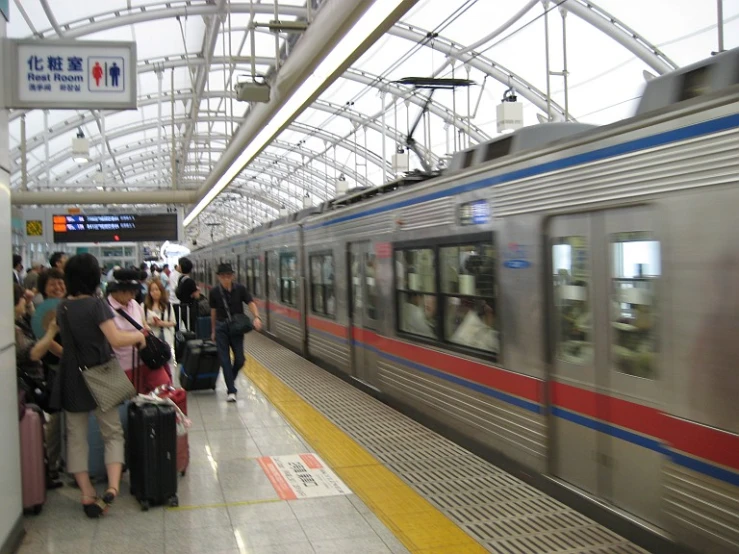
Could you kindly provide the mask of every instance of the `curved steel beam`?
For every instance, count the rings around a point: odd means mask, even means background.
[[[380,133],[383,132],[381,125],[373,118],[351,109],[346,106],[333,103],[318,98],[309,108],[325,112],[337,116],[343,116],[359,126],[364,126]],[[418,145],[428,160],[438,164],[439,157],[424,146]],[[391,134],[396,143],[405,144],[405,136],[396,129],[390,128]]]
[[[328,190],[329,186],[326,181],[309,178],[296,179],[294,174],[279,163],[261,161],[255,163],[254,169],[249,173],[241,174],[245,180],[260,175],[269,175],[279,182],[284,182],[290,186],[312,194],[325,200],[329,198]],[[155,162],[156,156],[152,155],[148,157],[131,159],[122,164],[122,167],[134,171],[134,176],[139,178],[159,172],[159,167]],[[182,176],[203,175],[196,166],[193,170],[186,170]],[[129,185],[133,185],[141,181],[133,181],[129,179]],[[69,188],[75,188],[78,184],[70,184]]]
[[[443,53],[475,68],[505,85],[514,87],[519,94],[528,100],[543,112],[547,113],[547,95],[518,75],[510,70],[482,55],[474,52],[465,52],[463,47],[442,36],[434,35],[433,40],[427,40],[431,33],[418,27],[399,22],[389,30],[388,34],[417,43],[421,43],[430,48]],[[561,106],[552,100],[551,107],[561,120],[565,119],[564,110]]]
[[[314,171],[310,174],[316,178],[297,177],[293,168],[282,159],[269,155],[266,160],[256,161],[254,171],[258,174],[267,174],[276,178],[304,191],[312,193],[327,200],[328,183],[324,180],[324,175]],[[133,170],[133,177],[138,177],[159,171],[159,166],[156,162],[158,154],[154,152],[148,155],[132,157],[121,161],[121,167],[127,175]],[[68,183],[67,188],[75,188],[79,183]],[[193,173],[185,169],[184,175],[190,175]],[[129,181],[129,185],[133,185],[134,181]],[[306,183],[310,185],[306,188]]]
[[[561,9],[565,10],[579,17],[623,46],[660,74],[667,73],[680,67],[665,55],[658,47],[645,39],[625,24],[592,2],[585,0],[569,0],[561,5]]]
[[[399,98],[407,99],[417,106],[422,107],[426,104],[427,99],[412,89],[399,86],[384,78],[358,69],[350,68],[340,77],[342,78],[379,89]],[[429,111],[442,119],[447,123],[456,127],[464,132],[468,132],[468,126],[465,118],[455,114],[444,105],[433,100],[429,104]],[[200,66],[206,63],[203,58],[182,57],[169,62],[168,67],[181,67]],[[488,141],[492,138],[472,123],[469,127],[469,135],[478,142]],[[156,62],[150,63],[145,59],[139,66],[139,73],[155,71],[159,68]],[[212,57],[210,66],[229,66],[234,62],[227,57]],[[269,58],[257,58],[257,60],[268,62]],[[245,58],[242,63],[249,63],[249,58]],[[237,32],[243,29],[235,28],[231,32]]]
[[[371,185],[370,181],[345,164],[335,161],[321,153],[306,148],[301,145],[302,150],[296,149],[294,145],[278,139],[270,145],[281,150],[290,151],[312,157],[351,177],[355,181],[367,186]],[[159,143],[157,139],[146,139],[114,149],[114,155],[118,156],[121,164],[126,160],[131,159],[133,154],[142,150],[152,149],[153,154],[145,159],[155,159],[159,157]],[[54,185],[63,185],[72,181],[76,176],[92,170],[99,166],[99,161],[93,160],[87,163],[81,164],[69,169],[55,178],[53,182]],[[29,173],[29,180],[37,179],[49,168],[59,164],[51,162]],[[65,149],[58,158],[60,164],[71,156],[71,149]],[[289,158],[285,158],[293,169],[299,169],[304,166]],[[323,177],[322,173],[309,166],[307,170],[316,177]],[[217,147],[209,146],[210,150],[220,153],[225,149],[225,139],[224,145]],[[207,143],[209,137],[195,137],[198,144]],[[218,134],[215,138],[227,139],[228,135]],[[274,160],[279,158],[273,154],[269,154],[268,159]],[[197,165],[197,162],[190,162],[189,166]],[[167,144],[169,140],[163,139],[163,143]],[[142,155],[138,155],[138,159],[142,159]]]
[[[96,118],[91,114],[79,114],[78,116],[66,119],[61,122],[49,127],[48,140],[52,140],[66,133],[74,131],[79,127],[94,122]],[[372,161],[381,168],[382,158],[378,155],[354,143],[347,143],[344,148]],[[44,145],[44,133],[42,132],[27,139],[27,154]],[[16,147],[10,151],[11,167],[11,172],[14,173],[20,169],[20,164],[16,161],[20,156],[20,147]],[[234,93],[230,91],[205,91],[203,98],[231,97]],[[321,130],[315,136],[328,137],[335,144],[344,141],[344,137]],[[139,102],[140,107],[158,104],[159,98],[155,95],[147,95],[147,98]],[[298,132],[304,132],[303,129],[316,129],[296,121],[288,128]],[[175,94],[175,101],[185,101],[192,98],[194,94],[190,91]],[[106,129],[106,135],[110,139],[113,133],[125,126],[120,126]],[[168,127],[171,123],[171,115],[162,120]],[[99,143],[99,136],[90,140],[91,146]],[[183,121],[184,114],[175,117],[175,121]],[[227,123],[232,120],[224,115],[221,121]],[[171,100],[171,94],[164,94],[167,101]],[[106,115],[113,115],[118,112],[105,112]],[[381,127],[375,125],[375,130],[381,131]],[[386,162],[389,170],[390,164]],[[46,169],[42,168],[42,172]]]
[[[164,19],[193,16],[209,16],[217,14],[218,10],[211,0],[168,0],[168,1],[103,12],[59,25],[66,38],[76,38],[120,27]],[[232,14],[247,14],[251,13],[273,15],[275,10],[275,5],[259,3],[239,3],[235,2],[230,5],[229,9]],[[277,5],[279,15],[305,16],[307,12],[306,8],[284,5]],[[48,38],[56,32],[53,28],[44,30],[39,33],[40,38]]]
[[[370,187],[372,183],[347,165],[336,161],[321,153],[302,146],[298,148],[287,142],[277,139],[270,146],[283,150],[305,155],[310,158],[321,162],[352,178],[356,182]],[[146,159],[155,159],[159,157],[158,147],[160,143],[152,138],[125,145],[113,150],[115,157],[122,156],[120,162],[132,158],[129,154],[148,149],[156,149],[155,154]],[[71,148],[59,152],[45,164],[39,164],[28,174],[29,180],[36,180],[49,169],[68,160],[71,155]],[[80,174],[94,169],[100,165],[99,160],[93,160],[85,164],[80,164],[57,176],[54,180],[54,185],[61,185]],[[307,171],[317,177],[323,177],[322,173],[308,165]],[[285,158],[294,169],[302,168],[303,164],[298,164],[296,160]],[[223,152],[225,148],[225,139],[224,146],[220,148],[209,147],[212,151]],[[206,142],[208,137],[197,137],[199,143]],[[215,138],[227,139],[228,135],[218,134]],[[274,154],[269,154],[268,159],[272,160],[277,159]],[[100,140],[91,142],[94,147]],[[187,165],[197,165],[197,160]],[[163,143],[168,143],[168,139],[163,139]]]

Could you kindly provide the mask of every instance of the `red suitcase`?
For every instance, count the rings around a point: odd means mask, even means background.
[[[46,499],[46,473],[45,468],[44,445],[43,416],[39,408],[27,405],[25,413],[20,422],[21,464],[23,508],[37,514],[41,512]]]
[[[185,390],[181,388],[175,388],[171,386],[166,386],[156,389],[155,394],[161,398],[170,398],[179,408],[187,416],[187,394]],[[189,447],[188,434],[177,436],[177,471],[181,476],[185,476],[189,461]]]

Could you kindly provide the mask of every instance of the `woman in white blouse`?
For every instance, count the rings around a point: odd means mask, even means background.
[[[174,330],[176,323],[172,306],[169,301],[167,292],[162,282],[158,279],[152,279],[149,283],[148,292],[142,304],[144,311],[147,324],[158,337],[171,345],[174,343]]]

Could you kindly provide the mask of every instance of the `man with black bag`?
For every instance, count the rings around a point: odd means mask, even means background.
[[[234,273],[230,264],[218,264],[217,275],[220,285],[212,289],[210,297],[211,319],[211,339],[216,342],[220,364],[223,369],[224,379],[227,386],[227,402],[236,402],[236,394],[235,379],[245,362],[244,351],[244,335],[253,329],[260,331],[262,327],[257,307],[251,295],[244,285],[233,282]],[[244,304],[247,304],[254,317],[252,322],[244,313]],[[234,353],[234,361],[232,365],[230,353],[231,348]]]

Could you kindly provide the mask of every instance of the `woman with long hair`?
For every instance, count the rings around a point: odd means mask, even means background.
[[[147,294],[142,305],[144,312],[146,322],[152,330],[160,338],[171,345],[173,344],[174,330],[176,323],[171,303],[170,304],[168,294],[161,280],[157,278],[153,278],[149,283]]]

